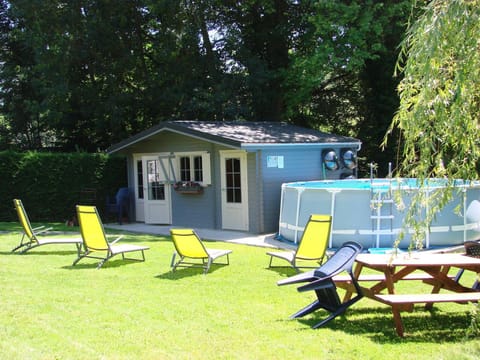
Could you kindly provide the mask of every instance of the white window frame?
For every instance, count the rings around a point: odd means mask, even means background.
[[[211,185],[211,166],[210,153],[205,151],[201,151],[199,152],[175,152],[176,163],[175,172],[176,177],[177,181],[181,181],[180,175],[180,171],[181,167],[180,158],[185,157],[189,157],[191,166],[190,171],[191,179],[194,179],[194,163],[195,165],[194,158],[200,156],[201,156],[202,160],[202,175],[203,181],[198,182],[203,186]]]

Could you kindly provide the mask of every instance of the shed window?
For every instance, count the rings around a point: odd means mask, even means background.
[[[242,203],[241,194],[241,173],[240,160],[233,158],[226,160],[226,179],[227,203]]]
[[[142,160],[138,160],[137,163],[137,187],[138,197],[139,199],[143,199],[144,198],[143,187],[143,167]]]
[[[190,157],[186,156],[182,156],[181,158],[180,156],[180,180],[183,181],[191,181],[191,172]]]
[[[210,158],[209,154],[205,152],[206,153],[196,153],[186,154],[188,153],[177,154],[178,158],[179,181],[192,181],[200,183],[204,185],[210,184]]]

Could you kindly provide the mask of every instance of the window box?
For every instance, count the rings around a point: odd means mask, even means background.
[[[174,184],[174,190],[179,193],[184,194],[199,194],[203,193],[203,188],[199,183],[188,181],[181,181]]]

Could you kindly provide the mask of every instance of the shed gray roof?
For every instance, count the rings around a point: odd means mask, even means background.
[[[198,138],[236,148],[258,148],[263,146],[276,145],[327,144],[345,144],[360,147],[361,141],[354,138],[326,133],[319,131],[279,122],[258,122],[236,121],[214,122],[216,121],[194,121],[180,120],[178,121],[165,121],[158,124],[125,140],[113,145],[107,149],[107,153],[113,153],[121,150],[163,131],[170,131]]]

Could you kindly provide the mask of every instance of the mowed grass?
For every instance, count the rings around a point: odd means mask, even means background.
[[[298,293],[295,286],[277,287],[277,280],[295,274],[292,269],[267,269],[268,259],[263,248],[219,242],[206,241],[206,247],[232,249],[229,266],[215,265],[205,277],[200,269],[180,269],[172,274],[169,267],[173,246],[169,237],[127,234],[120,242],[149,245],[145,262],[134,262],[115,257],[96,271],[96,259],[84,259],[77,266],[71,267],[76,255],[74,245],[50,245],[37,248],[22,256],[9,252],[20,240],[20,232],[1,232],[0,237],[0,353],[4,359],[383,359],[476,359],[480,357],[480,340],[465,336],[470,323],[473,305],[443,304],[436,305],[433,312],[424,311],[420,305],[411,313],[403,313],[407,336],[402,339],[395,334],[390,308],[365,298],[323,328],[312,330],[311,326],[321,320],[327,313],[320,310],[301,319],[290,320],[288,316],[315,299],[313,293]],[[0,230],[17,230],[16,225],[0,223]],[[420,291],[422,284],[411,281],[407,286]],[[473,275],[469,273],[467,281],[473,281]]]

